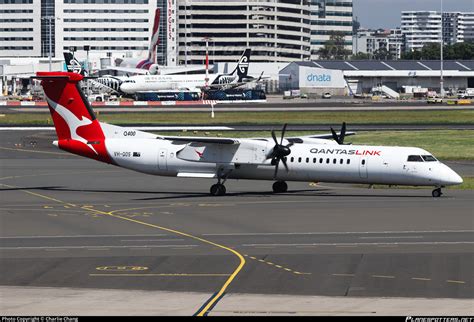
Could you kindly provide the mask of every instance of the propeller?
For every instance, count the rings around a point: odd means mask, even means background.
[[[330,129],[334,140],[340,145],[344,145],[344,140],[346,132],[346,124],[344,121],[342,124],[341,130],[339,135],[337,135],[337,134],[332,127]]]
[[[283,145],[283,141],[286,130],[287,124],[284,124],[282,131],[281,136],[280,142],[278,142],[275,132],[272,128],[271,134],[275,144],[270,153],[268,154],[266,159],[272,159],[271,162],[272,165],[275,165],[275,170],[273,178],[275,179],[277,176],[280,161],[282,161],[285,168],[288,173],[289,170],[286,162],[286,158],[291,152],[290,147],[295,143],[291,142],[287,145]]]

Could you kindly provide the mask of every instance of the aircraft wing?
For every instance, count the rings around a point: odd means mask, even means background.
[[[302,139],[307,138],[312,139],[310,138],[317,139],[332,139],[333,137],[331,133],[327,134],[319,134],[311,135],[296,137],[292,137],[286,138],[290,141],[296,139]],[[356,132],[347,132],[346,131],[345,136],[351,136],[356,134]],[[340,133],[336,133],[339,135],[340,135]],[[297,143],[296,141],[295,143]]]
[[[214,144],[218,144],[235,145],[240,144],[240,143],[239,139],[227,138],[195,137],[170,136],[161,136],[160,139],[163,139],[177,142],[192,143]]]
[[[139,74],[144,75],[149,74],[149,71],[144,69],[135,68],[129,67],[110,66],[106,67],[107,70],[113,70],[122,72],[130,74]]]
[[[166,75],[181,74],[189,72],[203,71],[204,73],[205,69],[201,66],[181,67],[182,66],[170,67],[165,67],[159,66],[159,75]],[[139,74],[144,75],[149,74],[149,70],[137,68],[129,67],[111,66],[107,66],[106,69],[109,70],[113,70],[131,74]]]

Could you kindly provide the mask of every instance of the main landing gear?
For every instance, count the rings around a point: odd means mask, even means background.
[[[442,194],[441,188],[437,188],[432,191],[432,196],[435,198],[437,198],[441,196]]]
[[[286,182],[284,181],[276,181],[272,186],[274,194],[275,193],[282,193],[287,192],[288,188],[288,186]]]
[[[226,189],[224,185],[224,184],[227,179],[227,178],[231,171],[228,171],[228,172],[224,174],[224,170],[223,169],[219,169],[217,177],[218,177],[218,183],[211,186],[210,190],[210,194],[213,196],[222,196],[226,194]]]
[[[225,195],[226,191],[226,190],[225,186],[221,183],[217,183],[217,184],[212,185],[210,189],[210,194],[213,196],[221,196]]]

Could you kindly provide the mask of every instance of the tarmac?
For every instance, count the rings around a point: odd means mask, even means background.
[[[289,193],[275,195],[271,193],[271,182],[237,180],[226,183],[228,195],[216,198],[207,194],[212,181],[149,176],[67,154],[51,146],[49,133],[1,132],[0,165],[0,259],[0,312],[4,315],[357,315],[474,315],[474,250],[473,191],[445,189],[443,198],[431,198],[431,189],[369,189],[359,186],[318,183],[289,183]],[[469,162],[449,163],[462,176],[473,175],[474,164]]]

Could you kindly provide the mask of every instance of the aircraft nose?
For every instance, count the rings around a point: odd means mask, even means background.
[[[447,166],[444,165],[444,166],[441,172],[442,180],[442,184],[447,185],[459,185],[463,183],[463,181],[462,177],[457,174],[457,173]]]

